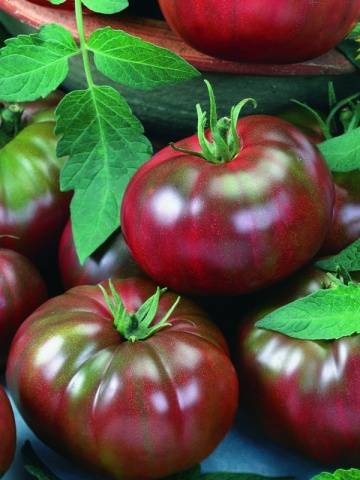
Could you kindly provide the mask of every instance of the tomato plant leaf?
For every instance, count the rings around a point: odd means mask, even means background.
[[[72,92],[64,97],[56,111],[57,122],[56,133],[62,136],[58,144],[57,155],[62,156],[70,156],[61,172],[61,190],[75,190],[71,205],[72,224],[75,244],[81,263],[97,249],[119,225],[119,209],[124,190],[130,178],[136,170],[151,154],[151,144],[143,134],[143,126],[133,115],[127,103],[115,89],[107,86],[93,86],[87,90]]]
[[[33,478],[40,480],[60,480],[40,459],[35,452],[30,442],[26,441],[22,447],[21,452],[24,467],[27,473]]]
[[[257,327],[282,333],[291,337],[306,340],[334,340],[345,336],[349,336],[360,332],[360,285],[352,283],[348,285],[339,284],[333,288],[320,290],[286,305],[268,314],[255,324]]]
[[[105,75],[112,80],[128,86],[144,89],[148,89],[169,83],[185,80],[200,75],[198,71],[184,60],[168,50],[151,44],[120,30],[114,30],[109,27],[105,27],[94,32],[90,37],[88,43],[88,47],[94,54],[94,59],[96,67]]]
[[[196,465],[190,469],[182,472],[177,473],[168,477],[167,476],[165,480],[201,480],[201,469],[200,465]]]
[[[128,0],[82,0],[82,2],[88,9],[93,11],[97,13],[108,14],[112,14],[120,12],[129,6]]]
[[[6,46],[0,50],[0,99],[6,101],[29,101],[45,97],[59,86],[68,74],[68,60],[73,56],[79,53],[79,49],[69,31],[59,25],[50,24],[42,27],[39,33],[28,35],[20,35],[5,41]]]
[[[360,470],[356,469],[348,469],[350,470],[339,469],[333,473],[329,473],[325,472],[319,474],[313,477],[312,480],[359,480],[360,476]]]
[[[55,5],[59,5],[65,3],[66,0],[48,0],[51,4]]]
[[[360,239],[358,239],[339,253],[336,255],[320,260],[316,262],[316,266],[326,271],[337,272],[338,267],[342,267],[349,272],[360,271]]]
[[[332,172],[348,172],[354,170],[360,169],[360,127],[359,127],[344,134],[327,140],[323,142],[318,146],[325,159],[328,166]]]

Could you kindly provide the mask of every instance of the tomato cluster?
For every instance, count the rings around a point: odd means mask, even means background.
[[[122,227],[81,265],[76,252],[69,215],[69,196],[59,191],[59,171],[66,159],[57,159],[55,151],[54,104],[59,97],[20,108],[4,105],[0,112],[7,134],[1,134],[0,247],[0,272],[0,365],[6,365],[6,381],[16,405],[31,429],[47,444],[91,469],[119,480],[147,480],[161,478],[189,468],[210,454],[232,426],[240,398],[255,414],[269,434],[322,461],[358,462],[360,451],[360,423],[358,419],[360,364],[359,335],[330,342],[301,341],[255,327],[255,322],[279,306],[323,288],[327,273],[310,268],[300,270],[320,252],[337,252],[360,237],[360,198],[357,173],[332,175],[316,145],[323,139],[318,126],[296,114],[287,120],[267,115],[254,115],[238,118],[245,101],[233,108],[229,118],[217,119],[213,93],[209,84],[210,102],[210,129],[205,129],[205,116],[199,107],[199,133],[162,149],[136,172],[125,193],[120,214]],[[178,297],[167,289],[191,295],[248,295],[249,305],[257,301],[240,326],[237,338],[237,373],[230,358],[226,338],[195,300]],[[0,445],[0,475],[10,466],[15,450],[15,423],[9,400],[0,387],[0,427],[10,433]],[[56,251],[62,288],[47,302],[46,286],[35,266],[49,251]],[[29,173],[22,190],[11,176],[22,167]]]

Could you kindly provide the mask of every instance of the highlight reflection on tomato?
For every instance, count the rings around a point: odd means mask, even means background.
[[[76,287],[44,304],[22,325],[13,342],[7,368],[7,381],[17,406],[29,425],[42,440],[95,470],[108,474],[113,478],[144,480],[159,478],[190,467],[206,457],[222,439],[232,424],[237,406],[238,394],[238,383],[223,336],[198,307],[186,299],[182,299],[168,320],[172,324],[163,328],[144,340],[128,341],[114,327],[113,319],[102,293],[97,286]],[[135,312],[155,291],[155,285],[143,279],[114,280],[114,288],[121,297],[127,312]],[[167,292],[161,296],[157,313],[153,324],[156,325],[174,303],[177,295]],[[137,317],[132,313],[129,318],[133,327]]]

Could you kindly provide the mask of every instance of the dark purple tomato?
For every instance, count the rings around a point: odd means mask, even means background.
[[[144,275],[134,261],[131,255],[120,231],[115,232],[104,244],[81,265],[76,252],[73,240],[71,222],[69,221],[65,228],[60,241],[58,262],[64,288],[67,289],[79,285],[89,285],[96,284],[109,278],[124,278]]]
[[[54,95],[48,100],[35,102],[25,107],[23,119],[17,127],[19,131],[12,134],[7,141],[2,141],[0,149],[0,247],[13,249],[36,260],[49,254],[50,250],[55,248],[68,217],[70,197],[69,193],[60,193],[59,180],[59,173],[65,159],[56,157],[57,138],[54,133],[55,124],[54,115]]]
[[[344,173],[333,173],[333,179],[335,187],[335,200],[333,212],[333,218],[331,226],[319,253],[321,255],[331,255],[339,252],[359,238],[360,238],[360,171],[353,171]],[[318,144],[324,140],[324,136],[316,119],[313,115],[303,108],[298,107],[294,107],[280,115],[281,117],[292,123],[302,130],[314,143]]]
[[[254,323],[273,310],[291,301],[318,290],[327,280],[326,273],[313,269],[307,269],[271,291],[263,303],[250,314],[240,329],[238,338],[239,360],[239,376],[245,401],[263,428],[272,438],[297,449],[309,456],[326,463],[359,464],[360,452],[360,335],[344,338],[334,341],[304,341],[288,337],[279,333],[256,328]]]
[[[133,257],[142,269],[160,285],[167,285],[177,291],[195,294],[243,294],[265,287],[285,277],[301,267],[316,254],[323,242],[331,221],[334,195],[332,179],[323,159],[304,134],[287,122],[272,116],[256,115],[240,119],[237,125],[241,146],[239,153],[231,161],[215,164],[190,154],[179,153],[167,146],[139,169],[130,182],[124,196],[121,215],[122,230]],[[177,143],[200,152],[197,135]]]
[[[7,471],[13,461],[16,445],[16,429],[13,411],[9,400],[2,386],[0,386],[0,431],[1,435],[0,450],[0,478]]]
[[[159,0],[160,7],[168,23],[186,42],[199,51],[224,59],[261,63],[290,63],[311,59],[327,52],[343,39],[355,25],[360,16],[360,0],[328,0],[324,1],[302,0],[289,1],[285,0],[258,0],[245,1],[233,0]]]
[[[7,366],[7,381],[17,406],[32,430],[45,442],[89,467],[121,480],[147,480],[159,478],[188,468],[206,457],[222,439],[232,424],[238,403],[238,382],[223,335],[190,300],[182,299],[168,320],[170,324],[144,340],[128,341],[115,329],[113,318],[98,286],[79,286],[45,303],[22,325],[13,342]],[[120,296],[127,312],[134,312],[156,291],[156,285],[144,279],[135,278],[114,281],[114,287]],[[156,325],[174,303],[176,295],[167,291],[161,297],[153,324]]]
[[[47,299],[46,287],[39,273],[27,258],[16,252],[5,249],[0,249],[0,368],[4,366],[12,339],[22,322],[41,304]]]

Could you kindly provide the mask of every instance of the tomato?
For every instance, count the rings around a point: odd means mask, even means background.
[[[116,479],[156,479],[185,469],[206,457],[215,447],[231,426],[237,406],[238,386],[235,370],[230,361],[225,340],[216,326],[209,322],[203,312],[189,300],[182,299],[169,319],[170,324],[143,340],[131,333],[125,336],[118,332],[102,293],[98,286],[78,286],[44,304],[23,324],[13,341],[7,368],[7,381],[16,403],[29,425],[42,440],[83,463]],[[155,285],[143,278],[114,280],[114,288],[121,297],[127,312],[134,312],[155,292]],[[154,324],[159,325],[161,319],[177,297],[168,291],[161,296]],[[135,313],[128,314],[131,330],[139,324]]]
[[[354,26],[360,15],[360,0],[330,0],[319,2],[311,0],[267,0],[266,5],[263,0],[240,1],[236,0],[187,0],[159,0],[160,7],[169,25],[189,44],[196,49],[210,55],[229,60],[264,63],[291,63],[310,59],[325,53],[341,41]]]
[[[0,249],[0,367],[4,366],[12,339],[21,323],[47,298],[46,287],[40,275],[28,259],[14,251],[4,249]]]
[[[19,121],[18,117],[14,122],[14,130],[20,129],[18,133],[12,132],[9,138],[3,139],[0,150],[0,247],[11,248],[32,258],[46,257],[52,248],[56,245],[69,214],[68,208],[70,199],[69,193],[61,193],[59,187],[59,172],[64,162],[64,158],[60,159],[56,157],[56,147],[57,141],[54,131],[55,124],[54,115],[53,98],[49,100],[50,106],[46,101],[38,102],[26,108],[24,114],[25,124],[15,125]]]
[[[352,243],[360,237],[360,171],[353,171],[344,173],[333,173],[333,179],[335,186],[335,199],[332,224],[319,253],[321,255],[327,255],[336,254]],[[324,137],[317,121],[313,115],[302,108],[294,107],[281,115],[281,117],[289,121],[298,127],[315,143],[319,143],[323,141]]]
[[[299,449],[307,455],[326,463],[358,464],[360,456],[360,336],[345,337],[335,341],[302,341],[274,332],[256,328],[253,323],[269,312],[289,302],[319,289],[326,278],[326,273],[311,269],[300,273],[291,281],[286,281],[281,287],[271,292],[262,306],[255,309],[240,329],[238,341],[241,387],[249,407],[268,434],[273,438],[287,445]]]
[[[16,445],[16,431],[14,415],[10,402],[3,388],[0,385],[0,430],[2,438],[0,444],[0,477],[7,471],[13,461]]]
[[[121,224],[125,239],[135,260],[146,273],[162,285],[167,285],[176,291],[203,294],[242,294],[267,286],[292,273],[314,256],[323,242],[331,220],[333,204],[333,186],[330,174],[320,154],[300,131],[285,121],[271,116],[255,115],[241,118],[237,123],[237,131],[242,146],[231,160],[214,164],[191,154],[178,152],[168,146],[140,168],[130,182],[124,196],[121,214]],[[201,150],[198,138],[193,136],[175,144],[198,152]]]
[[[106,279],[114,277],[123,278],[142,275],[141,271],[132,258],[120,230],[115,233],[92,255],[81,265],[75,250],[70,220],[66,226],[62,235],[59,246],[59,267],[63,284],[66,289],[79,285],[92,284],[96,284]]]

